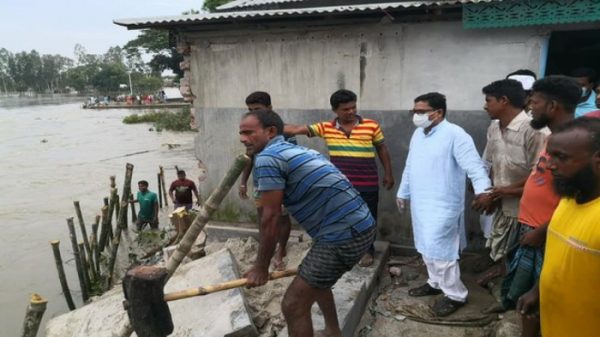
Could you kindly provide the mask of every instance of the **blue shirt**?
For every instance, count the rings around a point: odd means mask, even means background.
[[[429,258],[447,261],[457,260],[461,242],[465,246],[464,218],[466,175],[470,178],[476,194],[484,193],[491,185],[485,164],[479,155],[472,139],[461,127],[444,120],[425,134],[423,128],[417,128],[411,138],[408,155],[397,198],[411,200],[411,216],[415,246],[419,253]]]
[[[263,150],[255,156],[254,174],[258,183],[256,189],[260,192],[276,190],[284,190],[284,196],[283,203],[292,215],[315,241],[334,242],[339,243],[351,240],[354,234],[362,232],[374,226],[375,222],[366,204],[345,176],[331,163],[316,151],[285,142],[283,136],[277,136],[271,140]]]
[[[593,89],[587,100],[578,104],[576,108],[575,114],[575,118],[581,117],[588,113],[599,109],[596,106],[595,99],[596,101],[596,95]]]

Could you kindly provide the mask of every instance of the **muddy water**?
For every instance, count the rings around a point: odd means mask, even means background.
[[[103,197],[108,196],[110,175],[117,175],[117,187],[122,190],[122,180],[127,162],[135,164],[133,181],[149,180],[151,190],[156,191],[156,173],[160,164],[166,168],[167,185],[175,176],[174,165],[188,170],[188,177],[193,178],[197,169],[193,148],[194,133],[152,132],[149,124],[125,125],[120,122],[124,116],[141,111],[123,110],[82,110],[79,103],[67,103],[48,100],[37,101],[0,98],[0,336],[17,336],[31,292],[37,292],[49,300],[44,320],[68,311],[60,287],[49,241],[56,239],[61,240],[61,248],[70,287],[77,306],[82,305],[65,218],[74,216],[73,201],[80,200],[86,223],[91,226],[93,218],[99,212]],[[181,144],[171,149],[166,144]],[[37,336],[43,336],[43,327]]]

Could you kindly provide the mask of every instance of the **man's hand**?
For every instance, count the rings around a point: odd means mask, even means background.
[[[407,203],[407,199],[397,198],[396,201],[399,213],[402,214],[406,211]]]
[[[196,205],[199,206],[201,205],[200,199],[196,199]]]
[[[539,227],[535,229],[526,233],[520,238],[520,242],[521,246],[540,247],[544,244],[546,237],[546,231],[541,227]]]
[[[244,274],[244,277],[247,278],[247,287],[249,288],[254,287],[261,286],[267,283],[269,279],[268,266],[266,268],[254,265],[253,267]]]
[[[388,190],[392,189],[395,183],[394,177],[391,175],[385,175],[383,179],[383,186],[384,186],[386,190]]]
[[[487,215],[493,214],[497,206],[497,205],[489,193],[482,193],[477,195],[476,195],[472,203],[472,208],[480,213],[483,213]]]
[[[529,319],[533,319],[536,318],[537,314],[536,312],[539,305],[539,288],[535,287],[524,294],[519,298],[517,302],[516,309],[517,313],[526,317]]]
[[[247,190],[247,186],[245,185],[240,185],[239,188],[238,193],[241,199],[248,199]]]

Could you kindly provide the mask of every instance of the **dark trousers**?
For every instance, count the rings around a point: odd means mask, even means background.
[[[367,205],[376,223],[377,221],[378,204],[379,196],[378,191],[370,191],[366,192],[360,192],[360,195]],[[373,243],[369,248],[368,253],[372,255],[373,255],[375,250]]]

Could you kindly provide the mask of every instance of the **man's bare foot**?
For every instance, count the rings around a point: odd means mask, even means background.
[[[496,264],[486,271],[479,276],[476,282],[482,287],[486,288],[489,282],[493,279],[497,277],[503,276],[505,273],[505,268],[503,268],[502,264]]]
[[[337,334],[328,332],[325,330],[318,330],[314,332],[314,337],[342,337],[341,332]]]

